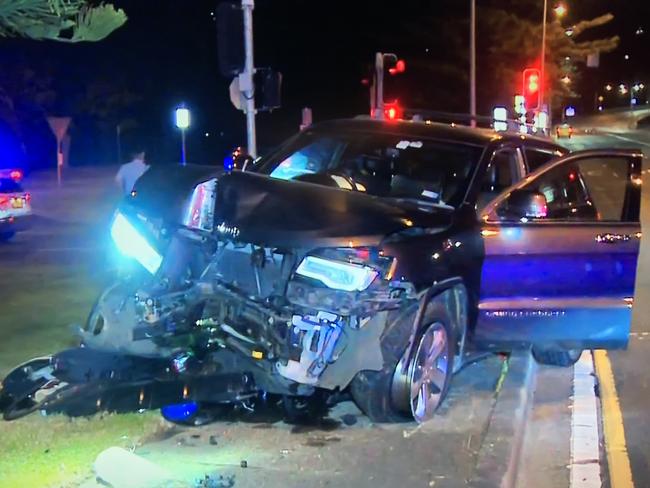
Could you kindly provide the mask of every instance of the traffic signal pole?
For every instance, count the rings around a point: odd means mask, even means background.
[[[476,108],[476,0],[470,0],[471,3],[470,8],[470,111],[471,119],[470,123],[471,127],[476,127],[476,115],[477,117]]]
[[[545,77],[546,35],[546,31],[547,9],[548,0],[544,0],[543,11],[542,34],[541,58],[540,75],[540,95],[541,107],[542,111],[544,110],[545,100]],[[549,102],[548,109],[548,117],[547,119],[550,123],[551,110]]]
[[[244,24],[245,50],[245,67],[244,72],[239,75],[240,88],[245,95],[246,103],[247,143],[247,150],[249,155],[254,158],[257,158],[256,136],[255,113],[255,97],[253,81],[254,70],[253,43],[253,18],[254,0],[242,0],[241,4],[243,12]]]
[[[377,51],[375,58],[375,91],[374,95],[376,100],[375,107],[375,118],[382,121],[384,118],[384,90],[383,86],[384,82],[384,54]]]

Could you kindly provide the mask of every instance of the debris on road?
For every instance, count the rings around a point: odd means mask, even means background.
[[[119,488],[140,488],[144,486],[167,486],[175,481],[171,473],[165,469],[125,449],[118,447],[111,447],[101,452],[97,457],[94,463],[93,468],[96,478],[107,486]]]
[[[205,475],[205,477],[197,480],[195,483],[194,488],[231,488],[235,486],[235,475],[227,476],[219,475],[218,478],[209,475]]]

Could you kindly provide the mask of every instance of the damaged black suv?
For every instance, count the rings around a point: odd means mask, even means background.
[[[195,166],[151,169],[115,214],[110,233],[117,249],[135,263],[135,270],[103,293],[80,334],[83,346],[26,363],[9,375],[4,382],[4,418],[14,418],[37,409],[55,409],[61,402],[99,385],[139,385],[134,395],[141,407],[164,406],[168,417],[188,418],[207,405],[230,403],[251,404],[268,393],[296,400],[316,396],[324,401],[347,393],[373,421],[394,421],[408,416],[420,422],[430,419],[446,394],[453,374],[476,352],[531,348],[538,362],[570,366],[585,348],[623,348],[627,345],[640,236],[639,216],[642,155],[638,150],[602,150],[571,153],[541,138],[435,123],[356,119],[327,122],[304,130],[268,156],[251,163],[241,172]],[[110,408],[107,401],[97,401],[92,408]]]

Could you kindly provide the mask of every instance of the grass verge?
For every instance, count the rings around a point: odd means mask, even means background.
[[[44,417],[35,414],[13,422],[0,422],[0,484],[1,488],[28,487],[58,487],[73,486],[90,475],[93,461],[100,452],[111,446],[118,446],[132,448],[164,429],[164,422],[158,412],[146,412],[142,414],[100,414],[87,418],[70,418],[60,415]]]

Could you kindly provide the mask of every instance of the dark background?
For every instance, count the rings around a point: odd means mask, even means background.
[[[30,67],[37,78],[50,80],[46,109],[49,114],[73,115],[71,161],[73,165],[115,163],[117,158],[115,128],[118,121],[126,121],[123,132],[124,153],[136,143],[147,143],[152,161],[178,161],[180,136],[173,124],[173,108],[184,102],[192,111],[192,125],[188,133],[188,155],[190,162],[220,164],[225,154],[235,145],[245,144],[245,117],[230,104],[227,80],[218,73],[215,12],[217,2],[200,0],[114,0],[115,5],[127,11],[128,23],[100,43],[70,45],[21,39],[0,39],[0,60],[3,70]],[[270,66],[283,73],[283,105],[279,110],[258,115],[258,143],[263,153],[299,128],[302,107],[312,107],[315,121],[368,113],[368,88],[360,82],[369,75],[375,51],[396,52],[407,61],[407,73],[388,79],[387,98],[399,98],[402,105],[457,112],[468,112],[468,55],[469,1],[456,0],[381,2],[371,1],[257,0],[255,10],[255,65]],[[581,112],[593,110],[596,91],[607,82],[617,83],[634,78],[650,84],[650,3],[646,0],[568,0],[569,13],[564,25],[610,11],[617,17],[612,23],[594,31],[593,35],[620,35],[623,41],[616,51],[601,56],[601,68],[583,71],[577,104]],[[498,80],[490,70],[488,47],[501,33],[487,32],[481,22],[482,8],[505,2],[477,0],[479,25],[477,44],[479,113],[488,114],[495,103],[510,104],[500,93],[513,93],[512,80]],[[32,108],[28,95],[21,110],[30,115],[21,130],[32,167],[53,167],[54,149],[42,108]],[[528,15],[541,17],[541,1],[528,1]],[[643,36],[634,35],[638,26],[646,30]]]

